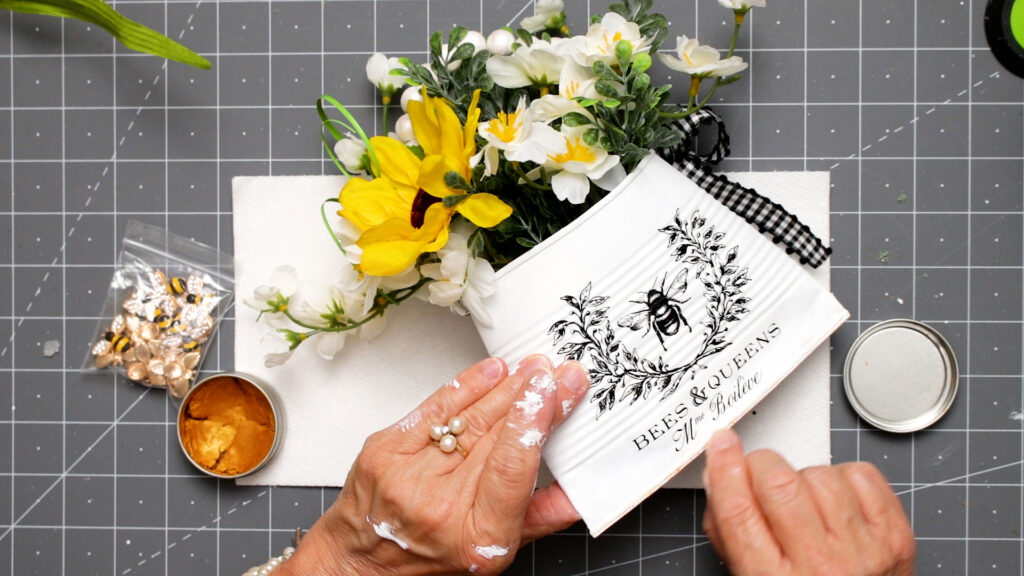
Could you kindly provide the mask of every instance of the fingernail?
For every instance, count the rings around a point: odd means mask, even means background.
[[[557,388],[555,379],[550,367],[543,364],[526,374],[528,389],[546,396],[554,394]]]
[[[521,376],[528,378],[536,371],[542,369],[546,369],[550,371],[551,367],[550,361],[544,355],[531,355],[521,361],[517,367],[516,373]]]
[[[484,377],[488,382],[493,382],[501,378],[504,370],[504,363],[500,358],[492,357],[483,361],[481,365],[481,370]]]
[[[739,440],[738,435],[730,429],[725,429],[714,432],[710,440],[708,446],[708,450],[709,454],[714,454],[721,453],[730,449],[737,445]]]
[[[557,381],[568,388],[577,397],[581,395],[589,386],[589,379],[586,370],[577,362],[567,362],[558,369]]]

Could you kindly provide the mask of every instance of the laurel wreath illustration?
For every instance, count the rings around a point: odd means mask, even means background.
[[[730,345],[725,336],[731,324],[739,320],[748,310],[749,298],[743,295],[743,289],[750,281],[747,267],[740,268],[736,263],[740,247],[734,245],[726,250],[725,233],[716,231],[697,210],[687,219],[682,219],[677,211],[671,224],[658,230],[667,235],[672,259],[683,268],[676,274],[685,277],[693,269],[693,277],[703,285],[706,318],[700,325],[703,329],[701,345],[695,355],[685,363],[670,366],[660,354],[653,360],[624,345],[612,325],[608,315],[607,296],[592,295],[592,282],[587,284],[577,296],[567,295],[561,298],[572,310],[569,318],[557,321],[548,330],[556,346],[562,344],[557,353],[565,359],[580,361],[588,358],[593,402],[598,406],[598,418],[626,399],[631,405],[641,398],[647,399],[653,392],[660,392],[662,401],[675,392],[687,374],[692,379],[699,370],[706,368],[702,361],[722,351]]]

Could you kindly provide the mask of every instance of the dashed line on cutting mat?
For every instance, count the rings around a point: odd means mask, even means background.
[[[152,89],[159,83],[162,73],[167,69],[167,60],[164,60],[160,69],[146,93],[143,100],[143,104],[139,105],[134,116],[126,128],[126,132],[130,133],[140,115],[146,102],[148,102],[152,94]],[[88,207],[91,203],[94,195],[98,190],[101,183],[109,172],[111,166],[107,165],[91,189],[92,194],[86,199],[84,206]],[[5,357],[14,341],[17,331],[22,325],[25,317],[21,317],[18,321],[6,344],[0,352],[0,358]],[[50,276],[50,272],[46,272],[35,292],[25,309],[25,313],[30,312],[36,298],[40,295],[42,287],[46,284]],[[56,266],[66,249],[67,239],[62,242],[57,254],[53,259],[50,266]],[[122,134],[113,154],[108,162],[112,163],[116,160],[118,149],[124,145],[128,134]],[[74,223],[68,231],[67,238],[73,236],[77,224],[83,219],[84,212],[79,211]],[[187,20],[186,25],[191,23],[203,0],[198,0]],[[178,36],[179,40],[183,37],[185,30],[184,28]]]
[[[842,160],[831,165],[828,170],[834,169],[839,166],[844,162],[856,158],[860,153],[868,151],[875,145],[885,141],[890,135],[887,129],[887,133],[880,137],[874,142],[864,146],[857,152],[851,154]],[[922,115],[917,116],[892,131],[893,134],[900,132],[906,127],[916,124],[923,116],[927,116],[933,114],[937,108],[951,103],[953,98],[947,98],[946,100],[930,108]],[[983,84],[987,79],[1000,78],[1000,71],[995,71],[986,78],[973,83],[972,88],[976,88]],[[962,89],[955,97],[961,97],[968,93],[968,89]]]
[[[219,523],[223,519],[248,505],[252,502],[261,498],[268,494],[270,489],[268,489],[261,492],[254,497],[244,501],[224,514],[213,519],[206,524],[186,534],[182,537],[174,542],[168,544],[165,550],[160,550],[139,561],[135,566],[128,568],[121,572],[122,576],[129,574],[135,569],[141,567],[149,561],[160,556],[166,551],[170,550],[179,544],[191,538],[193,534],[204,531]]]

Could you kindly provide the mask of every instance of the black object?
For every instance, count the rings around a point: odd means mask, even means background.
[[[985,31],[988,43],[997,60],[1012,73],[1024,79],[1024,48],[1014,34],[1014,23],[1018,29],[1024,27],[1024,0],[989,0],[985,12],[984,19]],[[1024,28],[1017,31],[1020,38],[1024,38]]]

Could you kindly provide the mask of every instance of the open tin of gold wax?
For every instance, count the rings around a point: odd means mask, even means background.
[[[218,478],[233,479],[248,475],[262,468],[273,456],[282,441],[284,430],[283,412],[278,398],[271,388],[250,375],[229,372],[214,375],[199,381],[185,396],[179,409],[177,427],[179,443],[188,460],[200,471]]]

